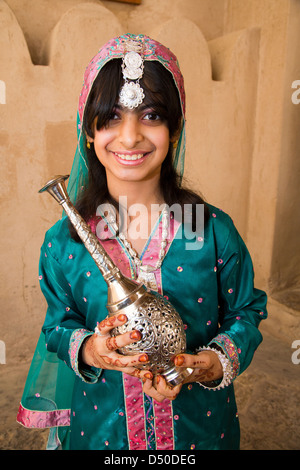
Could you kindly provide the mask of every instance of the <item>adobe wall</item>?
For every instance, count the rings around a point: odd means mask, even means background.
[[[298,245],[300,187],[299,182],[299,151],[300,143],[299,122],[300,106],[292,103],[292,82],[300,78],[298,54],[300,43],[300,4],[295,0],[171,0],[144,0],[140,6],[128,5],[108,1],[58,0],[0,0],[0,143],[2,176],[1,193],[1,254],[2,260],[1,291],[1,340],[5,341],[8,350],[18,340],[10,355],[21,358],[33,349],[47,307],[38,287],[38,269],[39,249],[46,231],[60,216],[60,210],[49,197],[37,195],[37,191],[51,175],[70,172],[76,143],[76,110],[85,66],[102,44],[115,35],[127,32],[148,34],[169,46],[178,56],[185,79],[187,95],[187,137],[186,178],[194,188],[200,190],[207,200],[230,214],[250,249],[255,267],[257,286],[274,291],[292,286],[297,290],[300,282],[300,253]]]

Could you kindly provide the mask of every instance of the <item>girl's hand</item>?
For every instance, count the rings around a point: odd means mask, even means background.
[[[182,384],[174,386],[174,387],[167,383],[167,382],[163,376],[156,376],[153,380],[149,380],[148,378],[144,381],[143,392],[158,402],[161,402],[166,399],[171,400],[175,400],[181,390]]]
[[[195,355],[186,354],[182,354],[178,355],[174,358],[174,364],[178,367],[190,368],[194,369],[191,375],[185,379],[184,383],[197,382],[207,382],[219,379],[223,376],[223,368],[217,354],[213,351],[209,351],[205,350]]]
[[[221,378],[223,375],[223,368],[216,353],[212,351],[203,351],[195,355],[185,354],[176,355],[174,359],[174,364],[178,367],[194,369],[191,375],[185,379],[183,383],[198,382],[203,382],[203,383],[215,380]],[[143,391],[157,401],[161,402],[165,399],[174,400],[181,390],[182,384],[173,387],[169,384],[166,381],[161,375],[153,379],[153,381],[147,380],[144,382]]]
[[[86,364],[98,368],[121,371],[133,376],[139,377],[143,380],[154,378],[150,371],[138,369],[134,366],[148,363],[148,358],[147,354],[140,354],[129,356],[119,354],[115,351],[120,348],[135,342],[141,339],[141,333],[135,330],[116,336],[111,336],[110,331],[114,328],[122,325],[127,322],[127,317],[122,314],[107,318],[97,325],[101,335],[94,334],[85,341],[81,349],[81,359]]]

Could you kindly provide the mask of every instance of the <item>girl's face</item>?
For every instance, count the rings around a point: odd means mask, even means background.
[[[108,184],[117,184],[121,181],[139,182],[154,178],[159,179],[161,170],[161,166],[168,152],[170,139],[168,126],[166,121],[161,118],[156,112],[142,104],[138,108],[131,110],[117,105],[114,110],[106,126],[99,130],[95,129],[93,139],[88,138],[89,141],[93,142],[96,155],[106,170]]]

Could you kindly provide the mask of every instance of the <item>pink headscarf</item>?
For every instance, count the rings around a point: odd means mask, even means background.
[[[158,42],[146,36],[141,35],[126,34],[110,40],[103,46],[90,62],[85,70],[83,87],[80,95],[78,113],[79,111],[80,121],[82,122],[83,115],[86,102],[94,81],[102,67],[110,60],[123,57],[125,49],[126,41],[131,40],[141,41],[144,47],[143,52],[143,59],[146,61],[159,61],[172,75],[179,92],[183,116],[185,116],[185,99],[184,82],[176,56],[166,47]]]
[[[163,65],[171,74],[178,90],[181,106],[183,119],[181,132],[173,160],[173,164],[182,179],[184,168],[185,146],[185,97],[184,82],[176,56],[166,47],[160,43],[146,36],[142,35],[125,34],[119,37],[112,39],[105,44],[93,58],[88,65],[85,71],[83,85],[79,100],[77,123],[78,142],[68,186],[68,190],[71,200],[75,201],[81,189],[87,184],[88,178],[88,165],[86,153],[86,137],[82,129],[82,124],[84,112],[88,97],[94,82],[98,74],[104,65],[111,60],[123,57],[126,50],[126,43],[129,41],[138,41],[143,43],[143,57],[144,61],[157,61]]]

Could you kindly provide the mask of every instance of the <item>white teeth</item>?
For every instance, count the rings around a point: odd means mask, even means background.
[[[124,160],[129,160],[131,161],[140,159],[145,155],[143,154],[126,155],[122,154],[116,153],[114,154],[116,155],[120,158]]]

